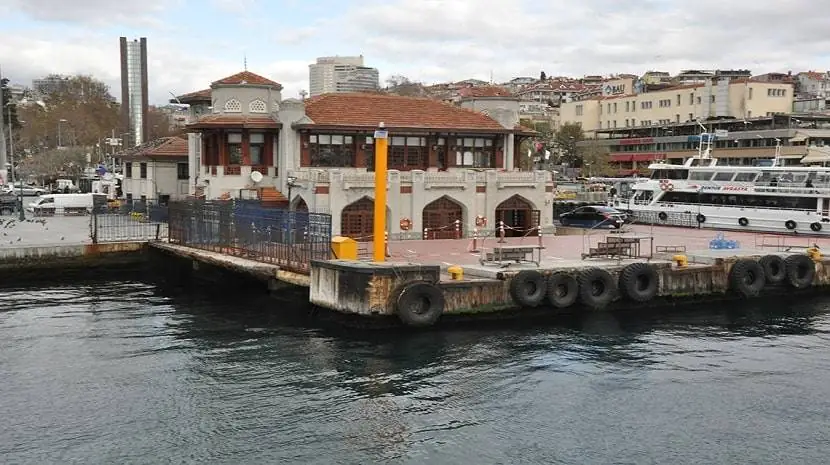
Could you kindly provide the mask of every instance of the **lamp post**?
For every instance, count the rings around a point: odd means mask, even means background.
[[[297,178],[294,176],[288,176],[287,179],[288,194],[289,206],[289,211],[293,211],[292,192],[292,188],[298,185],[296,183]]]
[[[61,124],[69,121],[67,120],[62,118],[58,120],[58,127],[57,125],[58,133],[58,142],[57,147],[58,149],[62,148],[62,143]]]
[[[7,124],[9,131],[9,165],[12,183],[12,187],[14,187],[14,183],[16,179],[15,173],[14,160],[13,126],[11,116],[11,106],[15,103],[9,102],[5,105],[7,112]],[[25,213],[23,203],[23,183],[20,179],[19,184],[18,209],[20,222],[25,220]]]

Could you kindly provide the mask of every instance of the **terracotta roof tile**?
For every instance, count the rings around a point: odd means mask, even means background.
[[[506,132],[506,128],[490,117],[481,113],[431,99],[379,94],[357,93],[333,93],[314,97],[306,101],[306,114],[314,122],[308,126],[320,126],[362,128],[374,128],[383,121],[388,129],[447,129]]]
[[[242,85],[246,84],[277,87],[281,89],[282,85],[269,79],[246,70],[213,82],[210,87],[218,85]]]
[[[211,102],[211,93],[213,91],[209,88],[205,89],[180,95],[170,101],[172,103],[177,103],[177,100],[182,103],[197,102]]]
[[[183,138],[176,135],[171,137],[163,137],[150,141],[128,150],[122,153],[120,157],[125,159],[142,158],[154,158],[167,159],[186,158],[188,155],[188,142]]]
[[[511,97],[514,95],[509,91],[503,87],[487,85],[489,86],[480,86],[463,88],[457,91],[460,97],[471,97],[473,98],[478,97],[484,98],[489,97]]]
[[[256,116],[240,114],[221,114],[217,113],[203,116],[197,121],[188,125],[187,129],[206,129],[223,127],[234,128],[267,129],[277,129],[281,127],[281,123],[268,116]]]

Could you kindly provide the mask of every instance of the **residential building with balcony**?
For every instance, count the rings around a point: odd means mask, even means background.
[[[414,235],[426,229],[433,232],[428,238],[455,237],[457,224],[461,234],[470,235],[478,217],[486,217],[490,229],[501,219],[509,227],[508,234],[523,234],[530,229],[552,224],[553,183],[549,172],[514,172],[514,161],[521,140],[535,134],[519,125],[517,98],[507,95],[463,98],[456,106],[432,99],[369,93],[330,93],[304,100],[280,99],[280,84],[246,71],[211,84],[211,112],[189,125],[189,160],[196,175],[191,180],[192,193],[209,199],[266,196],[284,199],[295,209],[332,214],[333,233],[367,240],[372,235],[374,184],[374,131],[382,121],[389,132],[388,165],[388,231],[393,235],[407,232],[401,229],[401,220],[410,220]]]
[[[735,166],[747,166],[768,163],[776,156],[776,147],[779,143],[780,164],[785,166],[828,162],[827,154],[814,148],[830,147],[830,117],[803,115],[776,115],[745,120],[733,119],[714,119],[700,123],[696,121],[679,123],[672,123],[662,126],[634,127],[597,130],[597,139],[581,141],[577,145],[582,147],[595,144],[608,148],[610,163],[615,167],[617,176],[646,175],[650,164],[656,161],[665,161],[672,164],[682,164],[689,158],[697,155],[700,144],[701,124],[706,127],[706,133],[721,133],[713,142],[711,156],[719,160],[720,164]]]
[[[656,91],[634,94],[603,96],[577,101],[563,103],[560,109],[562,122],[579,123],[589,137],[601,130],[661,126],[714,118],[730,118],[747,119],[791,112],[793,103],[793,84],[782,82],[761,82],[753,80],[711,79],[703,83],[684,85]]]
[[[188,141],[181,137],[176,136],[159,138],[130,149],[120,154],[123,175],[122,190],[126,200],[140,200],[144,201],[150,199],[165,203],[171,200],[180,200],[186,198],[190,193],[188,161]]]

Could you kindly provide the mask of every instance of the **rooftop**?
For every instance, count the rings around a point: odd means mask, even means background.
[[[374,129],[382,121],[388,129],[448,129],[477,131],[506,132],[512,131],[485,114],[431,99],[367,93],[333,93],[314,97],[306,101],[305,113],[313,122],[308,126],[325,126],[347,128]]]
[[[246,70],[218,80],[211,83],[211,87],[226,85],[249,85],[275,87],[282,90],[282,85],[274,81],[249,71]]]
[[[126,159],[139,158],[164,159],[171,159],[186,158],[188,155],[188,144],[186,139],[178,136],[172,136],[170,137],[164,137],[156,139],[126,150],[119,156]]]

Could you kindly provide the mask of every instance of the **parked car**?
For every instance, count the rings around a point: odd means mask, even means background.
[[[40,196],[46,194],[46,189],[40,187],[25,185],[22,188],[22,195],[31,197],[32,196]],[[15,194],[19,195],[21,190],[20,184],[16,184],[14,185],[4,185],[2,189],[2,193],[9,194]]]
[[[580,207],[560,215],[560,223],[564,226],[568,226],[587,227],[591,228],[601,226],[613,227],[619,229],[628,221],[628,215],[611,207],[595,205]]]

